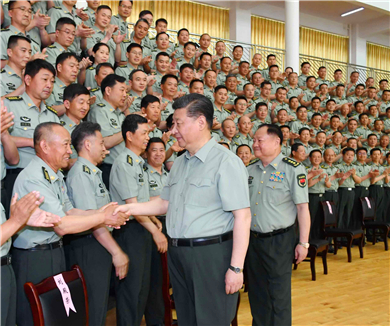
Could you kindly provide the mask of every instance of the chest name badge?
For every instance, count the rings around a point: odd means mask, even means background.
[[[277,182],[281,182],[283,181],[285,176],[285,172],[272,172],[270,176],[269,182],[270,181]]]
[[[253,180],[253,176],[249,176],[248,180],[248,184],[252,184]]]

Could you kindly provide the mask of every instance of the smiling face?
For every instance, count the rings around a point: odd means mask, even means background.
[[[64,104],[67,110],[67,115],[73,120],[77,120],[79,121],[85,118],[85,117],[89,111],[90,105],[90,95],[81,94],[75,98],[71,101],[66,100],[65,99]]]
[[[200,117],[196,118],[197,117],[188,117],[186,107],[181,109],[175,109],[173,116],[173,128],[171,131],[172,135],[178,140],[179,146],[183,148],[190,149],[197,143],[200,133],[200,126],[199,121]]]
[[[101,45],[97,51],[93,53],[93,55],[95,60],[95,64],[98,64],[103,63],[108,61],[109,57],[109,50],[108,46],[102,45]]]
[[[222,127],[222,132],[225,137],[229,139],[231,139],[235,136],[236,132],[236,125],[233,120],[227,119],[223,122]]]
[[[150,165],[154,167],[161,167],[165,159],[165,145],[159,142],[155,142],[157,143],[151,143],[146,153],[147,153],[147,160]]]
[[[246,167],[250,162],[252,156],[249,147],[245,146],[241,146],[241,147],[237,149],[237,155],[243,162]]]
[[[28,75],[25,76],[26,90],[30,97],[41,100],[46,100],[51,94],[53,89],[54,83],[54,76],[50,70],[42,69],[32,78]]]
[[[90,143],[90,154],[94,164],[98,165],[102,163],[106,155],[106,148],[104,144],[104,140],[102,135],[100,131],[95,131],[95,135],[93,136],[88,137],[85,141],[89,141]]]
[[[129,140],[131,144],[131,147],[135,149],[136,151],[140,153],[144,152],[147,146],[149,139],[149,126],[146,122],[142,124],[138,124],[138,126],[137,130],[133,133],[132,134],[129,130],[127,133],[127,140]]]
[[[55,172],[62,168],[67,168],[69,163],[69,159],[72,152],[70,145],[71,143],[71,138],[69,133],[64,127],[56,125],[52,127],[52,131],[47,137],[46,141],[45,153],[47,156],[47,160],[49,165]]]
[[[148,104],[147,108],[142,108],[142,113],[146,114],[146,118],[152,122],[154,123],[155,122],[161,117],[160,108],[160,104],[157,100],[156,102],[150,103]]]
[[[253,139],[253,147],[254,155],[261,160],[268,160],[275,157],[279,154],[281,149],[280,144],[280,138],[274,135],[269,135],[267,132],[267,127],[260,127],[256,132]]]
[[[106,28],[110,23],[112,14],[111,10],[107,9],[101,9],[95,14],[96,18],[96,25],[102,28]]]

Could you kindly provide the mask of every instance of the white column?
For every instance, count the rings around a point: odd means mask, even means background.
[[[247,43],[251,43],[251,11],[239,8],[239,5],[236,1],[235,5],[231,6],[229,11],[230,39],[238,41],[237,43],[243,42]]]
[[[294,72],[299,72],[300,67],[299,60],[299,46],[300,42],[299,33],[299,0],[286,0],[285,3],[285,39],[286,61],[286,67],[292,67]]]
[[[366,38],[360,37],[360,28],[359,24],[351,24],[350,26],[349,41],[350,53],[350,57],[349,59],[350,63],[364,66],[368,65],[367,64]]]

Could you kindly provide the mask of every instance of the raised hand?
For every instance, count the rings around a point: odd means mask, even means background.
[[[76,15],[83,21],[87,21],[89,18],[88,14],[85,11],[84,13],[84,8],[77,8],[76,11]]]
[[[7,108],[4,105],[3,100],[1,100],[1,111],[0,120],[1,130],[1,134],[3,134],[3,132],[7,132],[10,127],[14,125],[14,114],[11,112],[7,112]]]

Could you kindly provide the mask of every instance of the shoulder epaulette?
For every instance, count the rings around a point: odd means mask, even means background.
[[[91,172],[89,168],[87,167],[89,166],[83,165],[83,172],[90,174],[91,174]]]
[[[67,125],[66,124],[66,122],[64,121],[60,121],[60,124],[63,126]]]
[[[49,111],[51,111],[51,112],[56,114],[57,116],[57,111],[50,106],[46,106]]]
[[[86,69],[90,70],[94,70],[97,69],[93,66],[91,66]]]
[[[122,43],[130,43],[132,41],[128,40],[123,40]]]
[[[286,157],[282,159],[282,161],[289,165],[290,165],[296,168],[297,167],[302,163],[300,163],[290,158]]]
[[[2,32],[9,31],[9,28],[2,28],[1,30]]]
[[[144,172],[145,171],[149,170],[148,169],[148,168],[145,164],[143,167]]]
[[[176,62],[181,62],[182,60],[183,59],[180,58],[176,59]]]
[[[52,8],[58,9],[62,9],[61,6],[55,6]]]
[[[56,48],[56,46],[55,45],[52,45],[48,46],[48,48]]]
[[[93,88],[95,89],[91,89],[90,92],[95,92],[99,90],[99,88]]]
[[[253,97],[252,101],[253,100],[254,101],[258,99],[258,97]]]
[[[327,167],[323,164],[319,167],[324,168],[325,168]]]
[[[98,103],[97,106],[102,107],[107,106],[103,103]]]
[[[124,65],[120,65],[119,68],[126,68],[128,66]]]
[[[22,100],[22,97],[18,96],[10,96],[12,97],[7,97],[5,98],[11,101],[18,101]]]
[[[82,11],[88,11],[88,8],[86,8]]]
[[[5,71],[5,69],[1,69],[1,73],[4,73]]]
[[[231,114],[231,111],[230,111],[226,109],[224,109],[227,113]]]
[[[257,158],[249,162],[248,166],[252,165],[259,161],[259,159]]]
[[[251,121],[252,122],[256,121],[257,119],[256,118],[252,118]]]
[[[51,184],[50,176],[49,176],[48,172],[45,167],[42,167],[43,174],[45,179]]]
[[[131,156],[129,155],[127,155],[127,163],[131,165],[132,167],[133,165],[133,161]]]
[[[234,137],[236,138],[240,138],[240,135],[238,134]]]
[[[241,145],[236,142],[233,143],[237,146],[238,146]]]
[[[157,37],[154,37],[150,38],[150,40],[155,40],[156,38]]]

